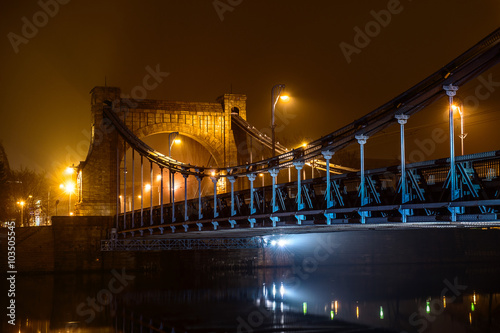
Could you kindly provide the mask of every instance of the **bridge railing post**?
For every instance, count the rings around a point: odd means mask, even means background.
[[[301,194],[301,171],[304,165],[304,161],[295,161],[297,162],[293,162],[293,164],[297,170],[297,194],[296,198],[297,206],[297,210],[299,211],[303,209],[305,205],[302,201]]]
[[[361,206],[365,206],[368,202],[368,198],[366,195],[365,177],[364,162],[365,164],[364,157],[364,146],[366,142],[369,137],[365,135],[356,135],[355,138],[360,146],[360,187],[359,191],[360,199]],[[365,211],[360,211],[358,212],[361,217],[361,222],[363,225],[366,221],[366,217],[369,216],[369,212]]]
[[[326,184],[325,199],[327,203],[327,208],[331,208],[333,205],[332,195],[331,190],[331,186],[330,165],[330,161],[333,156],[336,152],[328,151],[323,151],[322,154],[325,159],[326,165]]]
[[[126,207],[126,172],[127,174],[126,165],[126,155],[127,145],[125,140],[124,139],[124,144],[123,149],[124,147],[123,167],[123,183],[124,187],[123,196],[123,216],[124,230],[128,229],[127,228],[126,218],[127,214]]]
[[[237,179],[233,176],[228,176],[227,178],[231,185],[231,214],[229,215],[233,216],[237,214],[236,213],[234,202],[235,204],[234,197],[234,184],[236,180]]]
[[[143,217],[144,197],[144,193],[143,192],[144,186],[143,177],[144,179],[143,170],[143,157],[141,154],[141,228],[144,224]]]
[[[293,164],[297,170],[297,194],[296,198],[297,204],[297,211],[298,211],[302,210],[305,206],[306,205],[302,202],[301,191],[301,170],[304,166],[304,161],[294,161]],[[305,215],[301,214],[295,214],[295,218],[297,219],[297,224],[301,225],[302,221],[305,220]]]
[[[131,227],[134,228],[135,228],[135,207],[134,203],[135,203],[134,197],[135,193],[134,189],[135,177],[135,152],[133,148],[132,151],[132,189],[131,198],[132,196],[131,205],[131,209],[132,219],[131,223],[132,223]]]
[[[172,206],[171,204],[172,213],[172,217],[171,221],[173,224],[176,220],[175,215],[175,171],[170,170],[171,178],[171,182],[170,187],[171,185],[171,200]]]
[[[160,220],[162,225],[164,222],[164,216],[163,203],[163,184],[164,186],[163,179],[163,167],[160,167],[160,207],[161,215]]]
[[[331,188],[330,165],[330,161],[333,156],[335,152],[329,151],[322,151],[322,154],[325,159],[326,165],[326,185],[325,196],[324,200],[326,201],[326,207],[327,209],[333,207],[334,203],[332,197]],[[326,217],[327,221],[327,225],[331,225],[331,220],[335,218],[337,214],[333,213],[326,213],[325,211],[324,216]]]
[[[203,177],[199,175],[197,175],[196,178],[198,182],[198,220],[200,220],[203,218],[202,209],[202,197],[201,188],[201,184]],[[196,170],[196,172],[199,172],[199,170]]]
[[[450,181],[450,190],[451,192],[450,201],[454,201],[459,198],[457,187],[457,181],[455,167],[455,160],[454,137],[454,128],[453,105],[453,98],[456,94],[456,92],[459,88],[458,86],[454,86],[451,84],[449,85],[444,85],[443,88],[449,98],[449,119],[450,153],[450,169],[449,173]],[[461,207],[448,207],[452,215],[451,221],[456,223],[456,216],[458,211]]]
[[[150,201],[150,225],[153,225],[153,162],[150,162]]]
[[[210,177],[214,185],[214,194],[213,199],[214,197],[213,210],[213,217],[214,219],[218,217],[219,215],[217,211],[217,187],[218,177],[214,176],[213,176],[211,177]]]
[[[119,150],[117,147],[116,152],[116,202],[116,229],[119,230],[119,221],[120,205],[121,207],[120,200],[120,157]]]
[[[183,174],[184,180],[184,221],[188,221],[189,219],[188,213],[187,196],[187,182],[189,175],[187,174]]]
[[[404,204],[410,200],[408,190],[407,192],[406,173],[405,150],[405,145],[404,126],[409,118],[409,115],[399,114],[394,116],[400,125],[400,139],[401,161],[401,174],[400,178],[401,188],[401,203]],[[399,209],[402,216],[402,222],[405,223],[407,222],[407,216],[410,215],[410,210],[406,209]]]
[[[254,182],[256,178],[256,175],[254,174],[247,174],[247,178],[249,179],[250,185],[250,209],[249,214],[250,216],[254,214],[256,211],[254,207]],[[256,221],[256,219],[251,217],[249,217],[248,220],[251,225],[251,228],[253,228]]]
[[[227,178],[231,185],[231,217],[235,216],[236,214],[234,196],[234,184],[236,180],[236,177],[232,176],[228,176]],[[231,228],[234,228],[235,224],[236,226],[236,221],[232,219],[229,219],[229,223],[231,224]]]
[[[272,198],[271,209],[271,213],[277,212],[279,208],[276,204],[276,190],[277,186],[276,182],[279,171],[279,169],[270,169],[269,172],[272,178]],[[273,227],[275,227],[277,222],[279,221],[279,217],[275,216],[271,216],[270,218],[273,224]]]
[[[270,169],[269,172],[272,178],[272,213],[276,212],[279,208],[276,204],[276,194],[277,182],[277,178],[279,171],[279,169]]]

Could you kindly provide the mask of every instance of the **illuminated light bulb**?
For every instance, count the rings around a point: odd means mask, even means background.
[[[356,316],[358,320],[359,318],[359,306],[357,306],[356,309]]]
[[[443,308],[446,308],[446,298],[447,297],[443,296],[443,302],[442,300],[443,304]]]
[[[284,102],[288,102],[290,100],[290,96],[286,95],[282,95],[281,97],[280,95],[280,99]]]
[[[384,313],[383,308],[384,307],[380,306],[380,318],[381,320],[384,319]]]
[[[283,283],[281,283],[280,290],[280,294],[282,299],[283,298],[285,293],[285,289]]]
[[[176,144],[180,144],[181,143],[181,139],[175,139],[174,142]]]
[[[272,291],[273,297],[274,298],[276,294],[276,287],[275,283],[273,283],[273,287]]]
[[[303,312],[305,316],[307,313],[307,302],[303,302]]]
[[[278,239],[278,246],[280,247],[284,247],[286,245],[286,241],[284,239],[280,239],[279,241]]]
[[[330,313],[330,319],[333,320],[335,315],[333,310],[331,310]]]

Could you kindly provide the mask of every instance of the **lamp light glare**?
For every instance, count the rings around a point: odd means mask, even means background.
[[[290,100],[290,96],[286,95],[281,95],[283,96],[280,96],[281,101],[284,102],[288,102]]]

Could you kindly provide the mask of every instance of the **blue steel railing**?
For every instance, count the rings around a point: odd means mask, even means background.
[[[401,201],[400,166],[365,171],[366,202],[363,206],[360,199],[360,172],[329,176],[330,186],[327,186],[326,177],[304,180],[300,184],[302,198],[299,202],[299,192],[298,181],[230,192],[188,200],[175,205],[173,215],[171,205],[163,205],[163,216],[166,217],[161,224],[160,205],[143,211],[142,219],[139,211],[125,213],[119,215],[118,233],[130,236],[148,235],[156,233],[163,234],[166,228],[168,232],[196,230],[217,230],[222,228],[271,227],[282,225],[349,223],[368,223],[403,222],[403,213],[407,215],[408,222],[429,221],[446,221],[450,219],[450,208],[459,207],[459,221],[496,221],[500,202],[498,187],[500,182],[500,151],[491,152],[457,157],[458,177],[460,196],[455,202],[450,200],[448,159],[421,162],[407,165],[406,169],[409,200],[403,204]],[[171,216],[176,216],[173,222]]]

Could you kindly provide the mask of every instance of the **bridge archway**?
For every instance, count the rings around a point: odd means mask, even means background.
[[[75,209],[76,215],[93,216],[111,216],[117,213],[117,187],[120,175],[118,171],[123,159],[124,147],[123,140],[105,116],[103,110],[105,103],[112,100],[113,106],[113,111],[122,119],[129,130],[140,139],[154,134],[176,132],[191,138],[200,143],[214,158],[214,167],[223,167],[237,164],[237,149],[231,123],[231,110],[238,109],[240,117],[246,120],[246,96],[239,94],[226,94],[218,98],[216,102],[207,103],[187,102],[175,102],[160,100],[131,100],[121,98],[121,89],[116,87],[96,87],[91,91],[92,137],[89,152],[85,161],[80,163],[78,181],[78,202]]]
[[[194,140],[203,146],[210,154],[214,160],[214,167],[222,167],[224,160],[224,142],[221,140],[201,131],[197,128],[191,126],[168,123],[150,125],[140,128],[135,131],[138,138],[142,140],[148,137],[159,134],[166,134],[178,131],[179,135],[188,137]],[[180,161],[186,163],[190,163],[190,161]],[[207,165],[209,168],[211,165]]]

